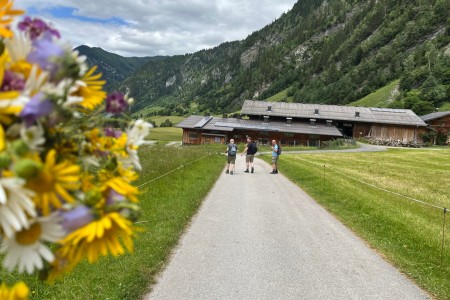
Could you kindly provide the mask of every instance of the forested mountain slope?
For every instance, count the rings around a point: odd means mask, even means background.
[[[395,80],[399,80],[398,95],[388,106],[411,108],[418,114],[425,114],[450,101],[450,23],[449,18],[450,0],[299,0],[293,8],[271,24],[252,34],[244,40],[228,42],[211,49],[149,62],[127,77],[116,87],[125,90],[129,90],[136,101],[134,111],[153,105],[187,106],[193,101],[197,102],[200,108],[214,113],[231,112],[239,109],[245,99],[265,99],[286,89],[288,98],[295,102],[337,104],[345,104],[358,100]]]

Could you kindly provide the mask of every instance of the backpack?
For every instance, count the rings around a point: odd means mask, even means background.
[[[233,144],[229,149],[228,153],[230,156],[234,156],[236,155],[237,149],[236,145]]]
[[[280,145],[278,145],[277,154],[277,155],[281,155],[282,150]]]
[[[257,146],[255,142],[251,142],[248,147],[247,153],[250,155],[252,155],[256,154],[258,150]]]

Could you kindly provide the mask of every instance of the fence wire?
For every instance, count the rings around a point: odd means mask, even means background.
[[[448,210],[447,208],[436,205],[417,199],[401,194],[397,192],[391,191],[380,187],[351,176],[333,168],[323,165],[323,167],[328,169],[334,172],[365,185],[372,187],[376,189],[381,190],[387,193],[390,193],[409,200],[434,208],[438,209],[443,211],[443,224],[442,233],[441,252],[440,257],[441,265],[442,267],[443,262],[445,243],[445,236],[446,218],[446,214]],[[298,159],[313,165],[320,167],[322,167],[322,165],[317,163],[306,160],[297,156]]]
[[[378,186],[364,181],[354,177],[348,175],[340,171],[335,169],[328,166],[323,165],[326,168],[333,171],[334,172],[342,175],[348,178],[358,182],[362,184],[370,186],[376,189],[382,190],[382,191],[396,195],[412,201],[416,202],[441,210],[447,210],[447,208],[436,205],[417,199],[401,194],[397,192],[392,191],[382,188]],[[301,160],[306,162],[317,166],[321,167],[323,166],[320,164],[316,163],[305,160],[306,159],[298,158]]]
[[[180,169],[184,168],[184,167],[200,160],[212,154],[210,153],[199,158],[189,162],[185,164],[180,165],[180,166],[165,173],[144,183],[135,187],[139,188],[150,183],[160,179]]]

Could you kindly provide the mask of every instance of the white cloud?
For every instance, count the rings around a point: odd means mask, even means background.
[[[22,0],[16,2],[15,7],[38,12],[37,16],[41,17],[54,24],[61,33],[64,40],[68,41],[74,46],[85,44],[94,47],[100,47],[108,51],[125,56],[140,56],[175,55],[195,52],[202,49],[214,47],[224,42],[244,39],[250,34],[275,20],[284,12],[290,9],[295,4],[296,0],[189,0],[180,1],[160,0],[60,0],[56,1],[42,0]],[[47,12],[52,8],[59,6],[75,9],[74,15],[78,18],[59,17]],[[83,20],[87,18],[91,18],[103,20],[122,20],[118,22],[111,21],[97,22]]]

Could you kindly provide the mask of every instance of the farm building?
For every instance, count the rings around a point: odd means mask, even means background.
[[[433,144],[436,144],[437,140],[439,136],[443,139],[445,143],[450,144],[450,111],[446,111],[442,112],[437,112],[425,115],[420,117],[427,125],[428,129],[436,133],[433,139]]]
[[[421,134],[427,130],[425,122],[410,110],[329,105],[258,101],[245,100],[240,115],[248,118],[224,118],[192,116],[177,125],[183,129],[183,144],[225,143],[232,137],[238,142],[244,142],[247,134],[248,135],[264,144],[273,139],[280,141],[284,145],[301,145],[318,146],[323,141],[339,138],[353,138],[368,137],[373,139],[394,140],[404,143],[422,143]]]
[[[183,128],[183,144],[202,144],[219,143],[223,144],[233,138],[237,144],[246,142],[246,137],[250,136],[261,144],[269,144],[272,139],[276,139],[283,144],[295,145],[304,144],[304,145],[319,146],[321,141],[326,141],[337,138],[342,138],[342,133],[335,127],[330,124],[310,124],[302,122],[293,122],[289,120],[285,122],[275,121],[271,122],[233,118],[220,118],[208,116],[191,116],[176,126]]]

